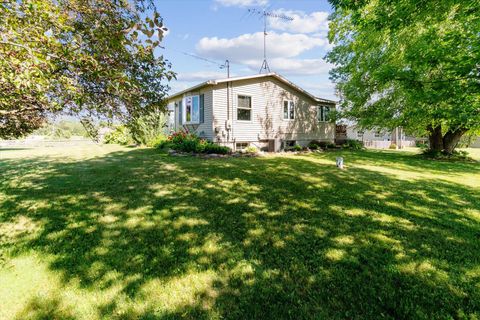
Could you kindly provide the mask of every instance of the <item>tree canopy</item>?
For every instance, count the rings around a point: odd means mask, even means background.
[[[335,46],[326,58],[336,66],[331,72],[331,77],[336,84],[341,95],[341,109],[344,116],[357,121],[359,125],[366,128],[381,127],[390,128],[401,126],[413,134],[430,136],[430,149],[451,153],[463,133],[480,130],[480,6],[477,1],[459,0],[396,0],[362,0],[358,1],[330,0],[335,10],[331,18],[329,39]]]
[[[152,2],[137,0],[21,0],[0,1],[0,137],[6,138],[17,137],[30,133],[44,123],[49,114],[63,112],[80,117],[87,128],[92,127],[95,118],[117,119],[126,122],[155,110],[164,108],[164,98],[168,88],[168,81],[175,77],[169,62],[154,55],[154,49],[159,46],[166,28],[161,17]]]

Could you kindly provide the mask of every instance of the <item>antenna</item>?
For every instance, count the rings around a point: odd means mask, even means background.
[[[230,65],[229,60],[226,60],[224,64],[221,64],[215,61],[205,58],[202,57],[191,53],[180,51],[181,52],[185,55],[190,56],[197,59],[205,61],[210,63],[215,64],[221,69],[227,69],[227,78],[230,78]]]
[[[270,69],[267,61],[266,46],[267,26],[267,20],[270,16],[270,18],[275,18],[287,21],[291,21],[295,19],[292,17],[287,16],[283,14],[276,14],[272,12],[267,11],[264,9],[265,10],[254,9],[256,8],[252,9],[248,9],[248,13],[251,15],[258,15],[263,19],[264,25],[264,29],[263,36],[264,34],[263,53],[263,61],[259,72],[260,74],[264,71],[270,73]]]
[[[220,66],[220,69],[227,69],[227,78],[230,78],[230,64],[228,59],[227,59],[224,64]]]

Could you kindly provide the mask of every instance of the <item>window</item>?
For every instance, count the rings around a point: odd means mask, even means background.
[[[383,133],[380,131],[376,131],[374,135],[377,139],[378,138],[383,137]]]
[[[357,137],[360,138],[362,138],[364,134],[364,132],[362,131],[358,131],[357,133]]]
[[[249,145],[249,143],[245,142],[239,142],[241,143],[236,143],[236,150],[241,151],[241,150],[245,150]]]
[[[250,96],[240,95],[238,95],[237,112],[237,120],[247,121],[251,121],[252,101]]]
[[[283,103],[284,103],[283,110],[283,119],[286,120],[293,120],[295,117],[294,102],[290,100],[284,100]]]
[[[183,119],[184,123],[189,124],[196,124],[200,123],[200,97],[197,95],[193,96],[188,96],[183,99],[183,109],[184,107]]]
[[[326,122],[330,121],[329,115],[330,111],[330,107],[328,106],[319,106],[318,108],[317,117],[318,121],[322,122]]]

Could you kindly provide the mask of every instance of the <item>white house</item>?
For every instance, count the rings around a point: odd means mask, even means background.
[[[172,95],[168,99],[168,106],[170,121],[169,127],[172,131],[187,130],[207,139],[230,147],[234,150],[242,149],[249,145],[253,145],[258,148],[273,151],[278,151],[285,145],[298,144],[304,146],[313,141],[333,142],[335,137],[335,123],[329,119],[329,112],[335,109],[335,101],[316,97],[276,73],[270,73],[250,76],[229,78],[207,81]]]
[[[349,125],[346,129],[347,139],[351,139],[355,140],[362,141],[366,147],[377,148],[389,148],[393,144],[399,148],[415,146],[415,137],[405,135],[405,133],[402,128],[399,127],[392,130],[382,129],[365,130],[357,127],[354,125]]]

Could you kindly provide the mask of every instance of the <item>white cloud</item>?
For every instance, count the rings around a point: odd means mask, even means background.
[[[292,17],[293,21],[275,18],[269,18],[268,20],[269,28],[277,30],[286,31],[296,33],[318,33],[325,34],[328,30],[328,18],[329,14],[323,11],[319,11],[308,14],[302,11],[296,11],[281,9],[273,11],[274,14],[281,16],[285,16]]]
[[[215,4],[228,7],[232,7],[233,6],[238,7],[259,6],[265,6],[268,4],[268,0],[215,0]]]
[[[322,59],[298,59],[280,58],[276,58],[268,61],[271,70],[277,72],[281,74],[290,75],[316,75],[327,74],[332,67],[332,65]],[[258,69],[261,63],[259,60],[260,64],[257,64]]]
[[[197,43],[196,48],[197,52],[201,55],[220,60],[228,59],[235,62],[243,62],[251,60],[256,60],[263,57],[263,31],[251,34],[245,34],[231,39],[212,37],[204,37]],[[278,33],[270,32],[267,37],[267,56],[270,58],[289,58],[294,57],[308,50],[318,47],[328,47],[328,42],[325,38],[319,37],[314,37],[303,34]]]
[[[324,81],[320,81],[312,83],[301,83],[303,82],[298,83],[301,87],[310,92],[316,96],[322,98],[330,99],[334,100],[338,100],[339,98],[336,93],[335,86],[335,84],[328,80],[322,80]]]
[[[200,72],[180,73],[179,73],[177,77],[178,81],[186,81],[199,82],[216,79],[226,78],[227,76],[226,71],[222,72],[218,71],[198,71]]]

